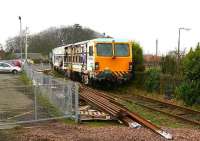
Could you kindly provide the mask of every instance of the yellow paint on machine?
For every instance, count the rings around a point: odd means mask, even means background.
[[[132,62],[132,59],[128,57],[117,57],[113,59],[112,57],[96,57],[96,60],[94,61],[99,62],[99,70],[97,71],[103,71],[107,69],[108,69],[114,72],[115,71],[123,71],[128,72],[129,66],[129,62]]]
[[[117,72],[121,71],[128,72],[129,70],[129,63],[133,62],[132,61],[132,46],[131,42],[117,42],[117,44],[129,44],[129,54],[128,56],[120,57],[115,56],[107,57],[101,56],[97,56],[96,49],[95,52],[95,62],[98,62],[99,64],[99,69],[96,71],[103,71],[107,69],[111,70],[113,72],[117,71]]]

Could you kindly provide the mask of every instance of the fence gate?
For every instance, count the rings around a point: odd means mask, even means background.
[[[20,84],[19,75],[13,76],[15,79],[11,77],[7,80],[8,84],[3,85],[3,83],[0,83],[0,126],[7,126],[7,127],[12,125],[26,123],[30,123],[54,119],[69,118],[75,119],[77,122],[79,119],[79,111],[78,84],[71,81],[60,81],[55,79],[51,76],[45,75],[45,74],[34,71],[31,66],[24,66],[25,72],[31,83],[31,85],[26,85]],[[15,83],[9,87],[9,82]],[[13,75],[11,74],[0,74],[1,75]]]

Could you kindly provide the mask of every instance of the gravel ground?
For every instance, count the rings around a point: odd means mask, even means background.
[[[24,133],[18,137],[18,140],[23,141],[77,141],[165,141],[165,139],[149,130],[145,128],[136,129],[132,129],[127,127],[119,126],[95,127],[89,127],[85,125],[79,125],[81,126],[73,125],[68,125],[60,123],[51,123],[53,124],[46,125],[39,127],[33,127],[29,129],[26,129]],[[174,139],[172,140],[177,141],[200,141],[200,130],[188,129],[165,129],[169,132],[172,133]]]
[[[0,110],[4,109],[8,110],[19,109],[25,109],[23,108],[27,107],[32,104],[32,100],[29,99],[24,93],[25,87],[20,89],[23,89],[23,91],[20,91],[16,88],[19,86],[24,86],[20,80],[19,81],[19,76],[21,75],[5,74],[0,74],[0,89],[1,87],[0,96]]]

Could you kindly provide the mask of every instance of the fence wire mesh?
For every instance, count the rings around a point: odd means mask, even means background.
[[[69,81],[63,81],[57,80],[51,76],[49,76],[39,72],[37,72],[30,66],[26,65],[24,68],[26,75],[31,81],[33,85],[23,85],[19,84],[18,86],[14,85],[6,87],[0,84],[1,91],[0,92],[1,97],[0,104],[0,125],[10,124],[15,123],[26,123],[33,122],[41,120],[45,120],[61,118],[70,118],[74,119],[78,121],[79,114],[78,101],[78,86],[76,83]]]

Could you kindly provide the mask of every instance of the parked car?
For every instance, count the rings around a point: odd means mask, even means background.
[[[19,67],[5,62],[0,62],[0,72],[10,72],[14,74],[18,74],[17,73],[22,71],[23,70]]]
[[[22,66],[22,64],[20,60],[13,60],[12,63],[14,66],[17,66],[21,68]]]

